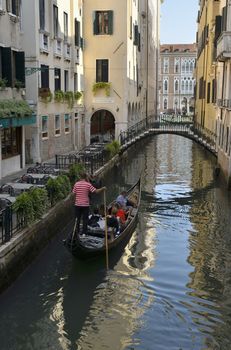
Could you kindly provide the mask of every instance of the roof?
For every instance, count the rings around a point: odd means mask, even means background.
[[[197,47],[196,43],[192,43],[194,44],[164,44],[160,46],[160,52],[162,53],[167,52],[171,53],[178,52],[187,52],[196,53],[197,49]]]

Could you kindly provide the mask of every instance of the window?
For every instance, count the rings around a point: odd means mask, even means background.
[[[1,133],[2,133],[1,137],[2,153],[2,159],[4,159],[12,157],[17,155],[20,154],[20,148],[21,132],[21,128],[4,128]]]
[[[209,105],[210,101],[211,89],[211,84],[210,81],[207,85],[207,102]]]
[[[6,79],[7,83],[5,84],[9,87],[13,87],[16,79],[22,83],[22,87],[26,86],[25,85],[25,56],[24,52],[10,50],[12,49],[7,47],[2,47],[0,50],[0,66],[1,64],[0,72],[0,76],[5,79]]]
[[[39,0],[39,14],[40,28],[41,30],[45,30],[45,0]]]
[[[69,75],[67,70],[64,70],[64,91],[68,91],[69,89]]]
[[[61,70],[59,68],[55,68],[54,71],[54,85],[55,91],[60,90],[61,90]]]
[[[7,12],[9,12],[16,16],[19,16],[20,15],[21,7],[21,0],[6,0],[6,6]]]
[[[49,66],[45,65],[41,65],[41,88],[49,88]]]
[[[61,134],[60,119],[60,115],[55,115],[55,135],[58,136]]]
[[[168,102],[167,99],[164,99],[163,105],[163,109],[166,110],[167,110],[168,106]]]
[[[180,64],[179,60],[175,60],[175,73],[179,73],[179,64]]]
[[[166,78],[164,81],[163,87],[164,93],[167,93],[168,91],[168,82]]]
[[[164,58],[164,68],[163,66],[164,73],[168,73],[169,71],[169,59],[168,58]]]
[[[108,82],[108,60],[106,59],[98,59],[100,60],[96,60],[96,82]]]
[[[70,118],[69,114],[65,114],[64,117],[64,123],[65,129],[65,133],[69,133],[70,131]]]
[[[68,15],[65,11],[64,13],[64,41],[67,41],[68,37]]]
[[[2,0],[0,0],[0,9],[4,8],[2,6]]]
[[[59,36],[58,17],[58,7],[55,5],[53,5],[53,25],[54,37],[58,37]]]
[[[109,35],[113,34],[113,11],[95,11],[94,14],[93,27],[94,25],[93,32],[96,35]]]
[[[76,73],[74,73],[74,92],[78,91],[78,74]]]
[[[42,138],[47,138],[48,136],[48,116],[42,116]]]
[[[174,88],[175,92],[178,92],[179,90],[179,81],[177,80],[175,80],[175,83]]]
[[[80,23],[76,18],[75,20],[75,46],[79,47],[80,45]]]

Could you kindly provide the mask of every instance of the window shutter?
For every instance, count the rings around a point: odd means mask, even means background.
[[[12,87],[12,53],[11,49],[12,48],[4,47],[2,49],[2,78],[5,78],[7,81],[6,86],[11,87]]]
[[[75,46],[78,46],[79,48],[80,44],[80,22],[75,19]]]
[[[39,15],[40,25],[40,29],[44,30],[45,28],[45,5],[44,0],[39,0]]]
[[[216,16],[215,21],[215,40],[216,42],[219,37],[221,33],[222,17],[220,16]]]
[[[139,38],[138,25],[134,25],[134,39],[133,44],[137,46],[138,46],[139,40]]]
[[[6,0],[6,8],[7,12],[11,12],[11,1],[10,0]]]
[[[23,52],[15,52],[15,73],[16,79],[22,83],[24,88],[25,86],[25,53]]]
[[[94,12],[93,13],[93,33],[94,35],[98,35],[99,34],[98,21],[98,15],[96,11]]]
[[[113,33],[113,11],[108,11],[108,34],[112,35]]]
[[[222,31],[226,31],[227,23],[227,7],[225,7],[227,6],[223,7],[222,12],[222,22],[221,27]]]

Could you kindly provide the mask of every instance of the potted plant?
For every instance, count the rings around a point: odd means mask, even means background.
[[[82,92],[78,91],[77,91],[75,92],[74,93],[74,98],[77,102],[80,98],[81,100],[82,94]]]
[[[24,88],[24,83],[16,79],[14,83],[14,87],[19,90],[19,89]]]
[[[64,92],[64,100],[68,103],[68,107],[71,109],[73,107],[74,103],[74,93],[71,91],[68,91]]]
[[[4,78],[0,78],[0,89],[4,89],[6,87],[7,83],[7,79]]]
[[[105,94],[106,96],[110,96],[110,90],[111,84],[107,82],[97,82],[93,84],[92,90],[94,95],[95,95],[97,91],[103,89],[105,90]]]
[[[61,90],[56,90],[54,93],[54,100],[57,102],[63,102],[64,100],[64,92]]]

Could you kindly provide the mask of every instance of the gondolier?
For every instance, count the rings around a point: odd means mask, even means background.
[[[81,217],[83,222],[82,229],[82,234],[86,234],[87,232],[87,227],[89,212],[89,208],[90,204],[89,195],[91,193],[100,193],[105,190],[106,190],[106,187],[102,187],[97,189],[89,182],[87,174],[85,172],[81,172],[83,173],[80,173],[80,180],[76,182],[74,186],[72,191],[75,195],[75,208],[77,224],[76,226],[77,230],[77,234],[80,234],[80,227]]]

